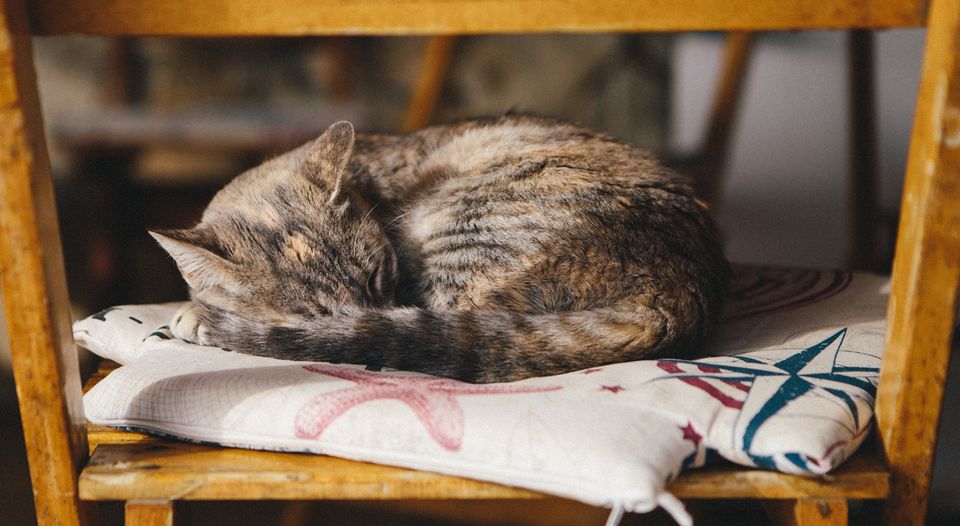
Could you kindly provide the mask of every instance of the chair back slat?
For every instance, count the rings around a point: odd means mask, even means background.
[[[496,33],[678,31],[705,30],[764,30],[914,27],[924,25],[927,0],[874,0],[869,2],[845,0],[465,0],[368,0],[364,1],[244,0],[221,1],[169,0],[106,1],[98,0],[46,0],[31,2],[35,33],[43,35],[66,34],[122,35],[238,36],[332,34],[473,34]]]

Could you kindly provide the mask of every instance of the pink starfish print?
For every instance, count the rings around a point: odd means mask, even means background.
[[[453,451],[460,449],[464,430],[464,414],[455,397],[465,395],[533,393],[560,390],[562,386],[544,386],[478,385],[443,378],[391,375],[356,369],[319,364],[304,365],[306,370],[355,382],[357,385],[320,394],[309,401],[299,411],[296,418],[296,435],[300,438],[318,438],[333,421],[355,406],[378,399],[395,399],[403,402],[411,408],[433,439],[444,448]]]
[[[703,437],[696,430],[693,426],[692,422],[688,421],[688,424],[684,427],[680,428],[683,433],[683,440],[689,440],[693,442],[695,447],[699,447],[699,445]]]

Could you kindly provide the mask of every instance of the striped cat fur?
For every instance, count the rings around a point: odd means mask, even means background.
[[[294,360],[354,363],[421,372],[475,382],[500,382],[572,371],[610,363],[695,353],[718,318],[729,270],[707,211],[684,179],[662,167],[646,153],[601,133],[543,117],[509,115],[428,128],[408,135],[357,135],[349,122],[337,122],[314,141],[238,176],[217,194],[194,229],[151,232],[176,262],[191,291],[191,301],[172,319],[172,333],[184,339],[245,353]]]

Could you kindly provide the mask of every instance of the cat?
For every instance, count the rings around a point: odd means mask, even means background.
[[[509,115],[431,127],[406,135],[357,135],[349,122],[334,123],[317,139],[238,176],[217,193],[194,228],[150,232],[175,261],[190,289],[191,299],[172,319],[171,331],[177,337],[238,352],[292,360],[350,363],[415,371],[472,382],[504,382],[641,359],[686,356],[697,351],[718,319],[729,270],[705,204],[694,196],[688,181],[661,166],[644,152],[601,133],[545,117]]]

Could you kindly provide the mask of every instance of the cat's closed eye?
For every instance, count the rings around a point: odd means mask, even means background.
[[[365,292],[369,300],[375,305],[383,303],[392,299],[392,290],[390,278],[387,274],[384,262],[379,262],[369,275],[365,284]]]

